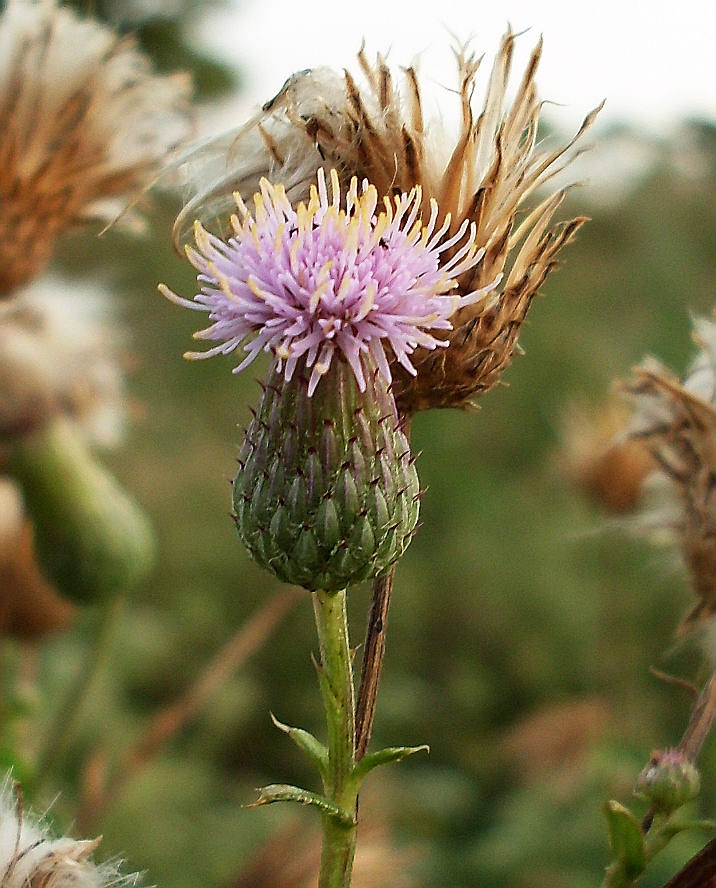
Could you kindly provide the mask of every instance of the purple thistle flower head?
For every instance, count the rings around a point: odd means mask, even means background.
[[[262,179],[253,216],[239,196],[235,195],[239,216],[232,217],[233,236],[225,242],[195,223],[196,249],[187,247],[187,256],[197,270],[202,291],[189,301],[161,285],[160,290],[168,299],[186,307],[209,312],[210,326],[195,333],[195,338],[219,342],[207,351],[187,353],[187,357],[202,358],[233,352],[242,342],[247,355],[234,372],[244,369],[263,350],[274,354],[287,381],[301,361],[310,372],[308,395],[312,394],[336,356],[349,363],[361,392],[366,389],[365,362],[375,365],[388,384],[391,380],[390,363],[394,358],[412,375],[417,374],[409,356],[418,348],[446,347],[449,341],[430,332],[453,329],[450,318],[458,308],[482,300],[499,282],[499,278],[486,287],[464,295],[456,294],[457,278],[479,262],[484,252],[475,246],[475,226],[465,221],[454,236],[448,237],[450,216],[438,227],[438,206],[433,200],[427,225],[420,218],[421,188],[385,201],[379,210],[377,189],[364,180],[360,192],[355,177],[343,201],[337,172],[330,172],[330,196],[322,168],[318,171],[317,187],[312,185],[309,202],[293,208],[283,187]],[[444,252],[452,251],[446,262],[441,259]]]

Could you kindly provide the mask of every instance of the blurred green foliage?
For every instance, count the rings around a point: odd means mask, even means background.
[[[708,314],[713,306],[716,247],[716,147],[711,126],[694,123],[657,149],[660,159],[622,192],[577,191],[571,209],[594,217],[565,254],[566,266],[549,279],[520,338],[527,355],[516,359],[504,386],[487,395],[476,413],[435,412],[417,417],[412,435],[423,487],[421,528],[398,570],[374,745],[430,743],[431,755],[416,757],[369,780],[365,812],[379,795],[400,842],[420,845],[419,880],[426,888],[595,886],[609,858],[601,807],[608,797],[632,805],[632,787],[652,749],[677,744],[689,711],[687,696],[649,675],[650,664],[699,681],[706,675],[694,645],[673,647],[673,631],[692,601],[680,564],[671,552],[655,549],[630,532],[629,520],[606,515],[572,483],[566,465],[563,434],[565,412],[576,399],[598,404],[645,354],[652,353],[682,371],[692,351],[689,312]],[[187,296],[195,291],[191,269],[172,253],[169,233],[173,207],[159,199],[150,240],[134,241],[113,230],[99,239],[78,235],[65,246],[59,267],[67,274],[108,285],[116,292],[117,323],[130,332],[131,386],[139,416],[125,448],[107,459],[153,517],[160,540],[161,560],[153,582],[130,603],[115,640],[109,669],[96,689],[80,732],[63,764],[55,816],[72,818],[84,763],[94,747],[118,755],[157,707],[176,698],[229,636],[279,587],[242,552],[230,519],[229,480],[262,367],[234,377],[228,359],[192,364],[180,359],[201,317],[172,306],[155,292],[159,280]],[[290,742],[270,724],[268,713],[322,735],[321,712],[310,655],[316,646],[308,597],[240,672],[220,687],[211,704],[88,830],[104,834],[104,853],[121,853],[163,888],[225,885],[278,825],[313,814],[282,809],[243,812],[257,785],[281,781],[314,787],[314,776]],[[40,684],[51,702],[78,664],[89,627],[87,622],[45,648]],[[700,845],[698,834],[676,840],[649,871],[643,885],[660,886]],[[716,812],[716,747],[711,741],[703,754],[702,814]],[[351,593],[354,643],[362,636],[369,590],[359,587]],[[699,164],[686,170],[682,161],[696,144]]]

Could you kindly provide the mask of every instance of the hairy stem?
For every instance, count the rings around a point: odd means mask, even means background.
[[[328,727],[328,767],[324,779],[325,796],[350,816],[349,821],[327,814],[322,815],[324,836],[319,883],[319,888],[349,888],[356,842],[356,825],[351,814],[356,810],[357,790],[352,775],[355,762],[355,705],[351,654],[348,635],[345,591],[334,593],[319,591],[312,593],[320,649],[319,680]]]

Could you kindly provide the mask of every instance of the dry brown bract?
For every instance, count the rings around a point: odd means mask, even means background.
[[[549,152],[537,147],[537,132],[541,106],[534,80],[542,50],[541,41],[534,49],[512,105],[504,109],[516,35],[509,31],[504,36],[490,76],[483,107],[477,110],[474,96],[480,60],[461,47],[456,53],[462,122],[456,139],[448,137],[440,120],[425,122],[419,79],[413,66],[403,71],[399,87],[382,57],[372,66],[362,50],[358,58],[365,81],[361,86],[348,71],[342,75],[324,68],[294,74],[275,97],[243,129],[205,143],[179,158],[175,165],[189,175],[189,200],[176,222],[175,238],[183,241],[195,217],[225,233],[226,219],[233,208],[232,191],[239,191],[245,199],[256,193],[261,176],[284,184],[292,202],[306,198],[319,167],[337,169],[345,186],[353,176],[371,181],[383,197],[421,185],[425,210],[434,197],[443,216],[450,214],[453,233],[466,218],[477,227],[477,245],[485,249],[485,260],[458,281],[464,294],[503,278],[494,298],[462,309],[454,316],[449,349],[418,350],[412,360],[419,373],[414,379],[395,364],[396,402],[405,416],[430,407],[464,407],[497,383],[517,347],[520,326],[536,293],[557,261],[558,254],[585,220],[580,218],[556,225],[550,224],[567,190],[563,187],[545,197],[518,223],[520,205],[569,164],[579,151],[573,147],[591,125],[599,108],[588,116],[573,140]]]
[[[682,382],[667,368],[651,358],[635,371],[635,379],[625,390],[635,399],[636,411],[632,427],[632,435],[645,441],[661,469],[674,485],[679,497],[680,510],[675,523],[675,530],[699,601],[681,624],[680,634],[711,616],[716,610],[716,408],[716,324],[704,319],[695,321],[695,338],[702,350]]]
[[[188,133],[188,81],[183,77],[154,76],[148,61],[129,40],[119,39],[112,31],[94,22],[80,19],[71,11],[46,0],[10,0],[0,20],[0,297],[38,276],[51,256],[58,234],[75,225],[95,218],[112,219],[123,206],[114,202],[140,188],[156,168],[158,161]]]

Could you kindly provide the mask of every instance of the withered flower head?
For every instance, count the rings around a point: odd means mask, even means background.
[[[205,143],[181,156],[174,164],[200,186],[189,185],[190,199],[176,222],[175,237],[181,241],[195,217],[225,233],[232,192],[254,194],[262,177],[283,185],[290,201],[306,200],[319,168],[336,170],[345,189],[353,177],[371,182],[381,198],[421,188],[423,216],[429,217],[431,200],[437,201],[441,220],[450,215],[450,234],[455,234],[465,222],[475,225],[475,245],[485,251],[482,263],[460,275],[458,292],[467,293],[484,288],[503,275],[494,299],[463,307],[450,319],[454,328],[441,334],[452,347],[438,350],[418,349],[413,358],[416,377],[395,366],[393,390],[401,413],[408,415],[430,407],[464,407],[496,384],[515,352],[520,327],[532,300],[566,244],[585,220],[550,225],[567,189],[561,188],[544,198],[518,223],[520,206],[575,158],[573,147],[594,120],[594,110],[571,141],[548,152],[537,146],[537,131],[541,107],[534,81],[541,53],[541,42],[534,49],[512,105],[505,107],[515,36],[510,30],[504,36],[490,76],[482,109],[474,101],[475,83],[480,61],[463,48],[457,51],[461,124],[456,140],[448,138],[441,121],[425,122],[419,79],[413,66],[403,71],[399,84],[381,56],[373,66],[361,50],[358,57],[365,83],[359,84],[350,73],[339,74],[323,67],[293,75],[278,94],[242,129]],[[441,259],[450,262],[450,250]]]
[[[128,888],[137,884],[138,876],[119,876],[115,863],[96,865],[90,858],[99,841],[78,841],[68,837],[56,839],[51,837],[45,825],[37,819],[26,814],[20,801],[15,798],[8,780],[0,789],[0,870],[3,888],[26,888],[31,885],[37,888],[103,888],[111,885],[117,888]]]
[[[59,415],[67,416],[82,429],[84,436],[93,443],[106,446],[117,443],[125,427],[127,410],[123,376],[119,355],[119,337],[107,311],[106,298],[98,291],[90,293],[67,288],[59,279],[48,277],[28,288],[11,301],[0,305],[0,469],[4,450],[19,438],[38,431],[51,419]]]
[[[121,208],[123,199],[145,183],[167,151],[187,135],[188,127],[186,78],[153,75],[148,59],[132,43],[93,21],[84,20],[52,0],[10,0],[0,18],[0,117],[4,123],[0,135],[0,297],[37,276],[50,258],[58,235],[76,224],[93,219],[112,219]]]
[[[662,471],[673,484],[678,495],[679,509],[676,516],[668,516],[674,528],[699,601],[680,626],[681,634],[716,613],[716,449],[716,322],[698,318],[695,322],[695,339],[701,350],[682,382],[674,373],[654,359],[648,359],[635,370],[634,381],[624,387],[634,400],[636,410],[631,429],[632,435],[646,443]]]
[[[612,513],[622,513],[632,511],[641,501],[645,479],[654,469],[656,464],[644,443],[625,434],[630,421],[630,411],[625,403],[614,396],[596,406],[576,402],[571,404],[565,412],[563,420],[562,445],[559,452],[559,471],[584,492],[591,502]]]

